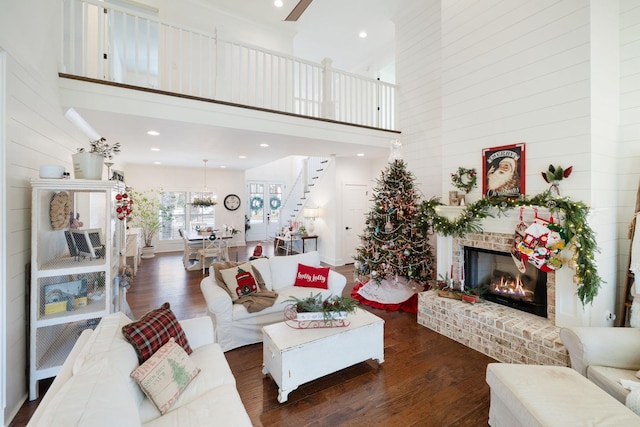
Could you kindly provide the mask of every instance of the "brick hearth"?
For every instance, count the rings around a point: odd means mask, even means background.
[[[559,327],[555,326],[555,274],[552,272],[547,275],[547,289],[548,307],[547,318],[541,317],[512,308],[486,301],[472,305],[468,303],[438,296],[435,291],[422,292],[419,296],[418,311],[418,323],[424,326],[502,362],[508,363],[539,364],[569,366],[569,356],[559,337]],[[511,234],[484,232],[466,235],[463,239],[454,238],[451,246],[454,271],[460,271],[463,264],[463,247],[467,246],[505,252],[509,252],[513,238]]]
[[[569,366],[569,356],[559,337],[559,328],[553,325],[548,319],[490,302],[472,304],[438,296],[435,291],[428,291],[419,294],[418,310],[418,323],[497,360],[506,363],[539,364]]]

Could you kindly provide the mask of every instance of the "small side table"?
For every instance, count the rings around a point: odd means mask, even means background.
[[[315,245],[314,250],[318,250],[317,241],[318,237],[317,235],[309,236],[294,236],[292,235],[290,239],[285,239],[284,236],[274,236],[274,255],[277,255],[280,250],[284,251],[285,255],[290,255],[297,251],[294,250],[294,242],[301,242],[301,253],[306,253],[306,241],[310,239],[315,241]]]
[[[302,253],[305,253],[305,244],[307,240],[312,240],[316,243],[315,244],[314,250],[318,250],[317,242],[318,236],[316,235],[310,235],[308,236],[301,236],[302,244]]]

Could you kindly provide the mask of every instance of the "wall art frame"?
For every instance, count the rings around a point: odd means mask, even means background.
[[[517,198],[526,194],[525,189],[526,165],[526,151],[524,142],[514,144],[487,148],[482,150],[482,191],[484,197],[492,198]]]

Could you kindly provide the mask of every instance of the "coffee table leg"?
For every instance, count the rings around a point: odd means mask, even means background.
[[[287,401],[288,397],[288,394],[292,391],[296,389],[294,387],[294,389],[286,391],[279,389],[278,401],[279,403],[283,403]]]
[[[377,361],[379,365],[380,364],[384,363],[384,354],[381,355],[377,357],[373,357],[372,359]]]

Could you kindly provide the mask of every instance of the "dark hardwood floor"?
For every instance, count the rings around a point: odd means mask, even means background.
[[[287,402],[280,404],[277,400],[277,386],[271,378],[262,374],[262,344],[246,346],[225,353],[235,378],[241,398],[254,426],[487,426],[489,405],[489,388],[485,381],[486,365],[494,360],[417,324],[416,315],[402,312],[388,312],[362,306],[385,320],[385,362],[379,366],[373,361],[363,362],[301,386],[290,394]],[[201,271],[188,272],[182,267],[181,253],[158,254],[154,259],[143,260],[134,282],[128,293],[128,301],[134,315],[138,317],[168,300],[179,319],[205,315],[206,307],[200,291]],[[10,426],[24,426],[39,401],[25,403]],[[348,296],[353,286],[352,265],[334,268],[349,279],[343,295]],[[231,259],[245,260],[253,253],[253,246],[231,249]],[[273,256],[273,249],[269,243],[263,243],[267,256]],[[327,357],[336,357],[328,352]]]

